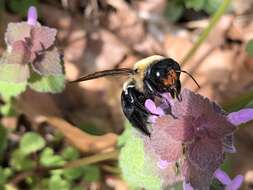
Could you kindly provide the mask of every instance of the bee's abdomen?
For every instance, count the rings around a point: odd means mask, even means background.
[[[123,92],[122,90],[121,98],[121,102],[123,111],[125,115],[129,121],[133,126],[134,127],[138,129],[145,134],[149,136],[150,136],[150,132],[148,130],[147,124],[147,120],[149,115],[145,109],[145,108],[144,104],[146,99],[145,98],[144,94],[136,89],[134,85],[129,85]]]

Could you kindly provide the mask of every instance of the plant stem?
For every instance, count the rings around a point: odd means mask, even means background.
[[[24,180],[28,177],[36,175],[42,175],[45,173],[50,171],[51,170],[64,169],[75,168],[90,164],[93,164],[102,161],[113,159],[117,159],[119,154],[119,150],[114,150],[116,151],[110,151],[112,152],[98,154],[91,156],[79,159],[68,163],[63,166],[51,167],[47,167],[37,168],[32,171],[26,171],[21,173],[15,177],[11,180],[10,181],[11,184],[17,184]],[[113,171],[114,173],[119,172],[117,171]],[[108,170],[108,167],[107,168]]]
[[[187,54],[183,59],[181,65],[182,66],[193,56],[198,49],[208,36],[211,31],[217,23],[221,17],[227,9],[231,1],[232,0],[223,0],[222,4],[220,6],[217,10],[213,15],[208,25],[203,31],[200,35],[196,42],[195,42],[193,46]]]
[[[98,154],[92,156],[79,159],[68,163],[63,166],[63,168],[67,169],[68,168],[75,168],[85,165],[96,163],[98,162],[107,160],[112,159],[117,159],[119,154],[119,152],[120,151],[116,150],[111,152]]]

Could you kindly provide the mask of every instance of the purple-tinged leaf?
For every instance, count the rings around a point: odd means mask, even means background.
[[[158,126],[161,127],[164,132],[165,133],[171,138],[177,141],[185,142],[188,141],[192,140],[194,136],[193,132],[192,121],[191,123],[191,118],[187,117],[186,117],[179,119],[175,119],[172,117],[168,115],[160,117],[156,120],[155,126],[153,127],[157,128]]]
[[[151,146],[152,146],[155,153],[159,155],[160,159],[165,160],[169,162],[175,161],[179,159],[182,155],[183,151],[182,144],[180,141],[176,141],[171,138],[165,131],[165,130],[164,126],[158,126],[153,128],[151,136]]]
[[[189,159],[191,162],[202,170],[213,172],[219,167],[223,160],[223,149],[222,142],[216,139],[204,138],[199,138],[201,139],[196,139],[193,143],[189,145],[188,149],[188,153]]]
[[[246,123],[252,120],[253,120],[253,109],[251,108],[244,108],[239,111],[230,113],[228,116],[228,119],[233,125],[238,126],[242,124]]]
[[[185,161],[184,159],[180,165],[182,167],[180,168],[183,175],[188,183],[190,183],[193,188],[193,189],[200,190],[209,190],[209,188],[213,178],[213,172],[202,170],[200,169],[196,166],[192,164],[189,160],[185,159]]]
[[[236,127],[229,122],[225,116],[225,115],[220,114],[216,113],[217,114],[213,113],[209,115],[207,115],[207,117],[206,122],[203,122],[203,123],[206,127],[208,131],[209,136],[213,137],[214,138],[222,138],[227,135],[231,134],[235,131]]]
[[[15,41],[12,46],[12,50],[8,57],[8,63],[11,64],[27,64],[29,61],[31,54],[30,50],[26,43],[24,41],[18,40],[20,41]]]
[[[49,51],[45,51],[43,54],[39,55],[38,56],[32,64],[33,69],[38,73],[42,75],[58,75],[62,74],[62,66],[60,63],[60,55],[57,49],[55,48]]]
[[[36,7],[32,6],[30,8],[29,6],[27,17],[27,23],[30,25],[34,25],[32,26],[36,25],[38,17],[37,12],[37,11]]]
[[[22,22],[18,23],[9,23],[7,29],[6,33],[5,34],[5,40],[7,44],[8,45],[12,45],[15,41],[19,41],[20,40],[25,41],[25,38],[29,38],[30,36],[31,29],[31,25],[30,25],[26,22]]]
[[[37,27],[33,27],[31,31],[32,47],[32,51],[34,52],[39,51],[43,51],[47,49],[53,45],[54,43],[57,31],[56,29],[51,28],[44,26],[35,26]]]

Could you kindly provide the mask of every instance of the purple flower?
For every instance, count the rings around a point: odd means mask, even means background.
[[[214,174],[214,177],[218,179],[224,186],[225,184],[225,190],[238,190],[242,184],[243,180],[243,176],[241,175],[237,175],[232,181],[230,178],[225,172],[219,169],[217,169]]]
[[[36,72],[41,75],[57,75],[62,74],[62,67],[60,63],[60,55],[57,49],[54,44],[57,31],[56,29],[51,28],[44,26],[37,22],[37,12],[35,7],[30,7],[28,13],[28,18],[27,22],[9,23],[5,35],[5,41],[7,45],[7,51],[5,52],[3,58],[0,60],[2,68],[6,64],[12,64],[13,70],[9,70],[8,72],[14,72],[13,76],[17,76],[12,79],[13,82],[17,81],[18,75],[25,74],[27,75],[22,77],[24,81],[18,81],[22,82],[26,81],[30,76],[30,72],[23,72],[28,70],[28,64],[31,64],[32,69]],[[1,72],[6,72],[0,68],[0,80],[9,80],[8,77],[1,77],[5,75]],[[18,71],[18,73],[14,73]]]
[[[37,16],[37,11],[36,7],[33,6],[29,7],[28,12],[27,18],[28,16],[27,21],[27,23],[31,25],[36,25],[37,24],[38,14]]]
[[[151,138],[145,141],[150,145],[146,147],[146,152],[150,151],[155,152],[162,161],[159,162],[160,166],[164,166],[166,162],[173,164],[179,169],[180,173],[184,178],[186,183],[191,185],[195,189],[209,189],[210,184],[212,181],[214,172],[217,170],[223,161],[226,152],[235,152],[235,149],[233,145],[233,134],[238,124],[244,123],[253,119],[252,109],[246,109],[236,112],[227,115],[223,109],[219,106],[217,104],[202,96],[194,93],[186,89],[181,92],[182,102],[170,98],[164,93],[164,97],[168,103],[166,106],[163,104],[157,106],[150,99],[144,104],[151,112],[159,115],[150,119],[152,125]],[[170,110],[170,113],[166,112],[165,110]]]

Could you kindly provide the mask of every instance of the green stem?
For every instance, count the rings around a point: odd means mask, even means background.
[[[116,150],[111,152],[98,154],[89,157],[81,158],[81,159],[70,162],[64,165],[63,168],[75,168],[86,165],[93,164],[98,162],[107,160],[112,159],[117,159],[119,154],[119,152],[120,151]]]
[[[231,0],[223,0],[222,4],[220,6],[216,12],[215,12],[210,21],[208,25],[200,35],[199,37],[193,46],[187,54],[183,59],[181,65],[182,66],[193,56],[198,49],[208,36],[209,34],[213,28],[217,23],[221,17],[227,9],[229,5]]]

